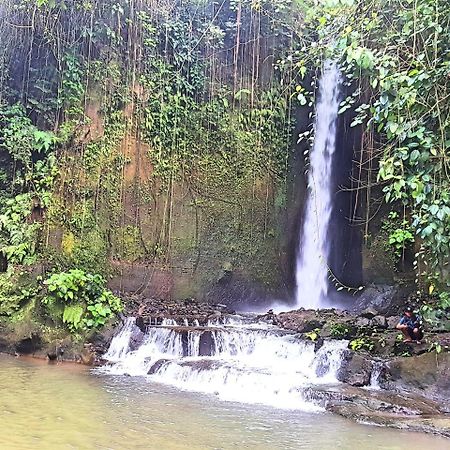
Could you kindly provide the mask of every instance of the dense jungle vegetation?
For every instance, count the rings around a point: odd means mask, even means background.
[[[370,242],[369,223],[384,202],[393,211],[384,217],[386,249],[397,259],[402,259],[406,248],[413,248],[417,290],[432,295],[433,314],[450,306],[450,132],[450,14],[447,0],[218,0],[5,0],[0,7],[0,76],[0,249],[2,272],[0,279],[0,314],[19,321],[28,313],[66,326],[73,331],[99,327],[123,305],[105,286],[118,260],[170,267],[189,263],[189,271],[196,272],[209,245],[219,268],[249,267],[250,275],[261,274],[260,257],[267,264],[278,259],[283,230],[277,214],[286,208],[292,158],[296,150],[295,117],[306,114],[310,126],[297,139],[313,141],[312,114],[317,76],[326,57],[340,61],[346,93],[339,112],[351,118],[348,127],[362,130],[361,149],[355,149],[354,187],[364,212],[357,218]]]

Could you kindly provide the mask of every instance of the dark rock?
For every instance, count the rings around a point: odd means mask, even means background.
[[[386,329],[388,326],[387,320],[385,316],[379,315],[372,317],[372,326],[374,326],[378,328]]]
[[[138,316],[135,323],[137,327],[141,330],[142,333],[145,333],[146,329],[146,327],[144,319],[142,316]]]
[[[325,341],[323,337],[319,337],[314,343],[314,352],[316,352],[323,346]]]
[[[22,339],[15,344],[15,351],[20,354],[29,355],[35,353],[43,348],[44,343],[40,335],[33,332],[30,337]]]
[[[65,348],[66,344],[62,341],[60,342],[54,342],[52,346],[52,350],[48,350],[47,353],[47,357],[49,361],[51,361],[62,360],[65,352]]]
[[[366,318],[371,319],[378,315],[378,311],[372,307],[367,307],[369,308],[364,309],[359,315]]]
[[[87,347],[81,352],[80,356],[82,364],[90,366],[94,365],[94,364],[96,360],[96,355],[94,351],[89,347]]]
[[[58,356],[57,356],[56,352],[52,353],[47,353],[48,360],[51,361],[56,361]]]
[[[216,311],[218,312],[215,312],[208,316],[208,320],[210,320],[212,321],[220,319],[222,317],[222,313],[220,311]]]
[[[394,359],[386,364],[386,372],[382,381],[382,386],[386,388],[404,390],[421,393],[440,401],[445,411],[450,411],[450,352],[438,354],[431,352],[417,356],[406,358],[399,357]]]
[[[182,361],[178,364],[185,367],[190,367],[194,370],[198,371],[199,372],[209,370],[207,371],[214,370],[215,370],[220,367],[223,363],[223,362],[219,360],[209,359],[197,359],[199,360],[189,361]]]
[[[419,344],[412,342],[407,342],[396,340],[393,347],[393,354],[397,356],[417,356],[428,352],[430,346],[424,341]]]
[[[396,316],[392,316],[387,318],[387,328],[390,329],[395,329],[398,323],[399,323],[400,317]]]
[[[156,373],[157,373],[162,366],[170,360],[167,359],[159,359],[150,367],[147,373],[149,375]]]
[[[135,328],[137,329],[134,329],[129,342],[129,348],[132,352],[133,351],[138,349],[142,343],[145,337],[144,331],[143,333],[140,328]]]
[[[338,380],[347,384],[354,386],[365,386],[369,384],[371,376],[373,364],[371,360],[361,355],[351,351],[347,351],[344,361],[339,370],[337,376]]]
[[[312,310],[299,310],[283,313],[278,314],[278,322],[283,328],[293,330],[300,333],[307,333],[312,331],[316,329],[320,329],[325,323],[327,319],[325,316],[319,315],[318,311]]]
[[[331,412],[341,415],[354,421],[416,431],[438,434],[443,436],[450,437],[450,417],[444,415],[440,404],[419,395],[399,394],[378,390],[370,390],[343,385],[325,388],[309,388],[305,390],[304,395],[307,399],[313,401]]]
[[[408,286],[374,285],[368,285],[355,300],[349,309],[355,313],[361,312],[362,311],[369,307],[375,309],[380,314],[386,315],[386,316],[399,314],[400,311],[406,302],[406,300],[414,288],[412,284]]]
[[[363,317],[358,317],[355,322],[355,325],[360,328],[365,328],[370,327],[371,323],[371,321],[369,318]]]
[[[199,344],[199,355],[202,356],[211,356],[214,354],[215,346],[213,337],[211,331],[207,330],[202,333],[200,337]]]
[[[233,310],[222,304],[213,305],[200,302],[192,298],[188,298],[179,302],[175,301],[171,302],[164,300],[152,298],[127,297],[123,300],[127,306],[127,314],[130,316],[138,316],[136,325],[140,328],[142,332],[146,332],[146,327],[150,325],[161,325],[164,319],[172,319],[179,325],[183,324],[187,320],[190,325],[196,322],[206,325],[209,319],[213,320],[218,318],[225,314],[234,314]]]

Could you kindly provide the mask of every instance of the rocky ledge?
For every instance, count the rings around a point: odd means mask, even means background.
[[[414,431],[431,433],[450,438],[450,415],[444,412],[439,403],[416,394],[404,393],[400,394],[381,390],[359,388],[343,384],[338,386],[326,386],[309,388],[305,393],[305,397],[320,405],[329,411],[360,423],[404,429]]]
[[[131,316],[135,316],[139,319],[139,323],[145,325],[160,325],[163,320],[171,319],[175,321],[179,324],[184,324],[187,326],[206,326],[210,320],[218,320],[224,316],[232,314],[236,312],[224,304],[212,304],[201,302],[193,298],[189,298],[179,301],[170,301],[153,298],[147,298],[139,296],[130,296],[125,299],[126,308],[125,315]]]

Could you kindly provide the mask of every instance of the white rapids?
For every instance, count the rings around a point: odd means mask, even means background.
[[[319,98],[316,106],[315,133],[314,143],[310,156],[310,163],[308,175],[308,194],[296,265],[296,280],[297,288],[296,299],[297,307],[311,308],[316,309],[324,306],[328,291],[328,267],[329,245],[328,230],[333,205],[332,192],[333,158],[336,148],[336,125],[340,100],[340,93],[341,75],[339,69],[335,63],[326,60],[320,81]]]
[[[264,404],[276,407],[313,411],[322,409],[303,397],[304,389],[313,385],[338,383],[336,376],[343,359],[347,341],[325,342],[323,346],[315,352],[314,343],[300,340],[298,335],[287,333],[277,328],[261,323],[248,324],[239,319],[227,320],[227,324],[212,323],[205,327],[193,327],[175,326],[173,322],[166,322],[159,326],[150,326],[144,335],[137,327],[133,318],[128,318],[119,332],[113,339],[109,349],[104,358],[110,362],[99,370],[118,375],[144,376],[153,381],[168,384],[181,389],[215,395],[222,400]],[[138,345],[132,342],[135,335],[141,335]]]

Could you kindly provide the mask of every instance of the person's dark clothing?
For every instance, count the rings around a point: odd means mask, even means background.
[[[400,320],[399,324],[402,325],[407,325],[407,330],[406,330],[409,336],[412,340],[421,340],[423,337],[423,333],[421,329],[421,320],[420,316],[416,315],[412,315],[411,317],[404,315]],[[414,334],[414,329],[417,328],[418,330],[417,334]]]
[[[407,325],[409,329],[410,328],[412,329],[416,328],[420,328],[420,325],[421,321],[419,316],[415,315],[409,317],[405,315],[400,319],[399,325]]]
[[[419,327],[416,334],[414,333],[414,329],[409,327],[407,328],[407,332],[409,336],[412,340],[416,340],[419,341],[423,339],[423,332]]]

